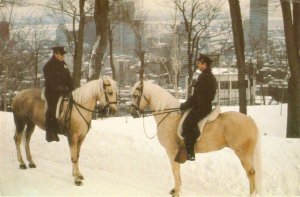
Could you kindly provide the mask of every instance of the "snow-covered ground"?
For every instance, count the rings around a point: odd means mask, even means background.
[[[51,195],[64,196],[68,195],[89,196],[169,196],[168,192],[174,187],[173,178],[169,162],[164,150],[155,138],[151,140],[146,138],[143,127],[143,119],[133,119],[129,117],[110,118],[91,122],[92,126],[82,146],[79,167],[85,178],[83,185],[79,187],[74,185],[71,173],[71,164],[67,139],[61,135],[59,143],[46,143],[45,138],[45,133],[38,128],[36,128],[31,141],[31,147],[33,158],[38,168],[23,170],[19,169],[13,137],[14,133],[14,126],[12,113],[0,112],[0,196],[20,195],[25,196],[40,196]],[[248,107],[248,113],[256,122],[262,135],[263,195],[292,196],[300,195],[300,139],[285,139],[287,109],[287,105],[274,105],[272,106],[258,106]],[[249,191],[248,180],[239,160],[230,149],[226,148],[220,151],[203,154],[197,154],[195,162],[187,162],[181,166],[182,188],[181,196],[206,196],[210,195],[229,196],[247,196]],[[147,117],[145,121],[145,131],[150,137],[156,134],[156,126],[152,117]],[[222,107],[221,111],[238,111],[238,107]],[[26,159],[23,148],[23,159]]]

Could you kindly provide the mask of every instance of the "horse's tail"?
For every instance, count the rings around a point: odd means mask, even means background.
[[[261,194],[262,192],[262,186],[263,182],[262,175],[262,168],[261,145],[261,136],[259,131],[258,130],[257,139],[254,155],[254,160],[255,178],[255,188],[256,194]]]

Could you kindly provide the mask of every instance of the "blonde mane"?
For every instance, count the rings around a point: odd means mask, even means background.
[[[104,80],[108,80],[111,86],[114,91],[117,91],[117,83],[109,77],[104,77],[103,79],[99,78],[98,80],[94,80],[87,83],[83,85],[76,89],[72,92],[73,98],[76,102],[83,103],[84,103],[96,96],[96,95],[100,93],[100,91],[103,91],[103,86]]]
[[[103,90],[103,80],[101,79],[97,79],[99,80],[94,80],[87,83],[83,85],[76,89],[72,92],[73,98],[76,102],[80,103],[84,103],[96,96],[98,94]]]
[[[155,109],[153,110],[163,110],[168,108],[172,108],[179,107],[179,103],[178,99],[177,99],[167,91],[161,87],[155,84],[148,82],[144,81],[144,85],[143,92],[147,99],[148,98],[149,98],[152,105]],[[141,83],[137,83],[135,87],[136,89],[136,86],[140,84]]]

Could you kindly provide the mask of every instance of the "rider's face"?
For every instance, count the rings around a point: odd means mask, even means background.
[[[64,61],[64,54],[59,53],[55,53],[54,55],[56,59],[60,61]]]
[[[207,66],[205,62],[198,61],[197,65],[199,70],[202,71],[204,71],[205,70]]]

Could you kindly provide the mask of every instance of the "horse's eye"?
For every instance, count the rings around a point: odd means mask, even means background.
[[[137,99],[137,95],[133,95],[134,100],[136,97]]]
[[[108,91],[108,93],[110,96],[114,94],[113,93],[112,91]]]

